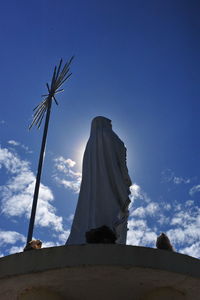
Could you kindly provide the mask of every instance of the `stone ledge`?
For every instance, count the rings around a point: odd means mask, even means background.
[[[7,276],[20,275],[35,272],[40,272],[46,270],[59,269],[59,268],[80,266],[87,265],[104,265],[109,266],[120,265],[126,267],[135,267],[150,268],[160,270],[165,270],[170,272],[174,272],[195,277],[200,278],[200,260],[192,257],[174,252],[144,247],[133,246],[96,244],[96,245],[63,246],[46,248],[19,253],[0,258],[0,278],[4,278]]]

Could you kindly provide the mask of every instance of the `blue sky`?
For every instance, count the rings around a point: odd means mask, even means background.
[[[50,81],[54,65],[58,63],[61,57],[66,61],[74,54],[75,58],[71,68],[73,75],[65,85],[65,92],[58,95],[59,106],[53,105],[50,123],[34,236],[42,240],[45,247],[64,244],[67,238],[76,205],[81,177],[81,160],[85,145],[89,136],[91,120],[96,116],[102,115],[111,119],[114,130],[126,144],[128,155],[128,169],[133,182],[131,197],[128,244],[155,247],[156,236],[163,232],[167,233],[177,251],[200,258],[200,209],[199,205],[200,187],[200,133],[200,104],[199,100],[200,64],[199,54],[200,50],[200,5],[198,1],[157,1],[103,1],[83,1],[45,0],[35,1],[13,1],[2,3],[0,12],[1,44],[0,69],[1,87],[0,134],[0,202],[0,255],[6,255],[21,251],[25,244],[28,227],[31,202],[42,134],[42,130],[33,129],[29,131],[27,126],[31,123],[33,109],[41,100],[41,95],[46,93],[45,83]]]

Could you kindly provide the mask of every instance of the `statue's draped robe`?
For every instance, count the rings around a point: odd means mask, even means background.
[[[90,138],[87,143],[83,159],[82,180],[79,197],[74,218],[72,223],[71,232],[66,244],[81,244],[86,242],[85,237],[85,232],[91,229],[106,225],[115,231],[117,235],[117,243],[124,244],[126,243],[128,212],[128,206],[130,202],[129,195],[130,194],[129,187],[131,183],[126,164],[126,149],[123,142],[119,138],[113,131],[110,119],[102,117],[96,117],[92,122]]]

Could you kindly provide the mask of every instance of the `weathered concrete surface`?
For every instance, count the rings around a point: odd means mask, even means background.
[[[86,299],[105,300],[109,299],[156,300],[158,299],[167,300],[191,299],[200,300],[200,260],[184,255],[167,251],[141,247],[118,245],[81,245],[79,246],[67,246],[55,247],[15,254],[0,259],[0,299],[6,300],[19,299],[51,299]]]

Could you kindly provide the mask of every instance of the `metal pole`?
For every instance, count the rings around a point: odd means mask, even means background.
[[[27,239],[27,244],[32,240],[34,224],[35,220],[36,209],[37,205],[39,190],[41,175],[45,148],[47,135],[49,122],[51,109],[52,102],[52,98],[53,97],[49,96],[49,102],[46,115],[45,123],[42,141],[41,147],[39,160],[37,174],[36,180],[34,193],[32,207],[31,216],[29,224],[29,227]]]
[[[62,59],[60,61],[58,68],[55,66],[50,86],[46,84],[48,90],[48,94],[41,96],[46,98],[39,104],[35,107],[34,111],[35,111],[31,125],[28,127],[31,129],[33,125],[37,125],[39,129],[46,111],[46,116],[41,147],[39,160],[37,173],[34,193],[30,220],[29,225],[27,240],[27,246],[32,239],[36,210],[39,192],[40,183],[42,168],[44,158],[44,154],[49,123],[52,101],[53,100],[58,104],[54,95],[64,90],[60,88],[63,84],[73,73],[69,73],[70,69],[69,67],[73,59],[73,55],[70,60],[65,64],[61,71]],[[26,251],[26,246],[25,249]]]

